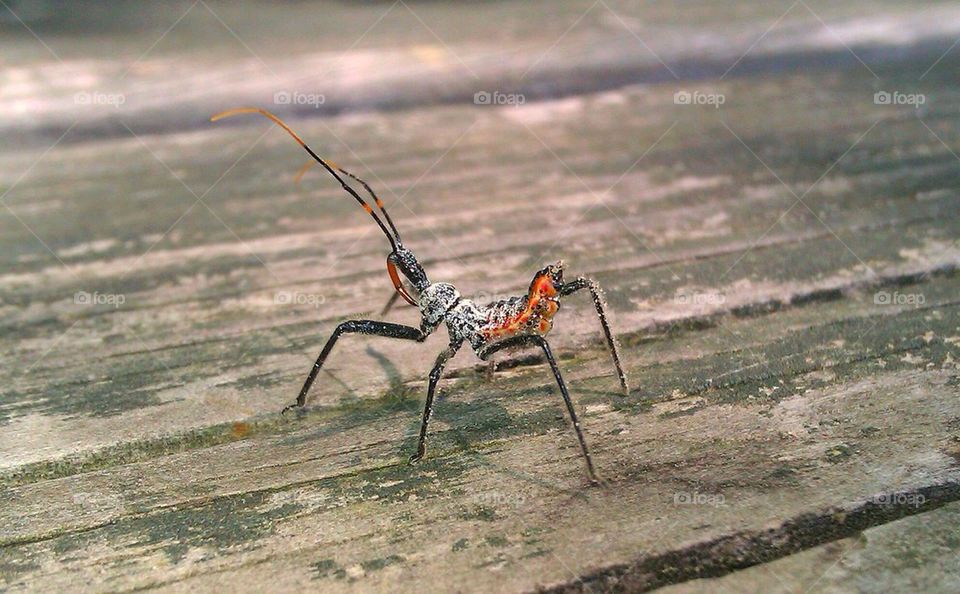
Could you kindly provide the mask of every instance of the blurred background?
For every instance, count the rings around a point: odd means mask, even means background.
[[[322,116],[376,110],[395,110],[447,103],[471,103],[476,92],[522,93],[527,102],[603,91],[642,83],[675,85],[686,80],[736,80],[745,76],[849,67],[857,75],[894,63],[904,66],[917,59],[916,83],[947,73],[946,67],[924,72],[954,41],[958,32],[954,2],[843,2],[639,2],[615,0],[506,1],[218,2],[52,1],[9,1],[1,14],[3,64],[1,132],[6,144],[53,140],[69,126],[74,125],[70,139],[126,134],[122,121],[143,134],[203,128],[208,113],[227,104],[270,104],[282,115]],[[290,94],[290,104],[276,104],[274,93]]]

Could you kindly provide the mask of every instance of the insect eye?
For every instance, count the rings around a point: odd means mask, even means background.
[[[416,306],[417,302],[409,293],[402,283],[398,270],[392,260],[388,256],[387,263],[387,267],[388,273],[396,291],[410,304]]]

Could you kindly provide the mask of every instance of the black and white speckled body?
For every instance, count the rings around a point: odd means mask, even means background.
[[[457,289],[449,283],[436,283],[428,285],[420,294],[419,306],[422,319],[421,328],[425,333],[431,333],[445,320],[451,344],[469,343],[478,356],[483,357],[485,349],[501,341],[526,334],[544,336],[552,329],[552,317],[559,309],[559,287],[563,286],[563,263],[559,262],[543,269],[535,275],[527,294],[480,305],[469,299],[463,298]],[[550,295],[541,294],[546,288]]]
[[[424,455],[427,432],[437,386],[446,362],[455,355],[464,343],[469,344],[480,358],[485,360],[501,349],[510,347],[537,346],[543,351],[554,375],[572,422],[591,480],[596,481],[596,475],[576,413],[554,356],[544,337],[550,331],[562,297],[583,289],[590,290],[624,393],[629,392],[617,345],[608,325],[602,293],[595,281],[582,277],[564,283],[562,262],[547,266],[535,275],[526,294],[487,304],[478,304],[464,298],[452,284],[440,282],[432,283],[414,254],[403,246],[399,234],[383,203],[366,182],[334,164],[321,158],[286,124],[268,111],[258,108],[240,108],[216,114],[212,120],[253,113],[267,117],[291,135],[312,158],[324,168],[373,219],[389,241],[391,250],[387,258],[387,270],[398,297],[419,308],[421,318],[420,327],[373,320],[351,320],[339,324],[326,343],[304,383],[295,403],[283,409],[304,407],[308,393],[320,370],[339,338],[346,334],[363,334],[423,342],[444,323],[448,327],[449,345],[439,355],[430,373],[417,451],[410,459],[414,463]],[[376,211],[345,179],[350,178],[361,185],[375,202]],[[404,284],[401,274],[417,295],[413,295]]]

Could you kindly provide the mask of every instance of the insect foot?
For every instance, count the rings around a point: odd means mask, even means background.
[[[588,479],[591,487],[605,488],[609,488],[610,486],[609,482],[595,475],[594,475]]]
[[[295,403],[285,406],[281,411],[281,416],[285,416],[288,412],[289,411],[295,409],[301,409],[304,407],[295,402]]]

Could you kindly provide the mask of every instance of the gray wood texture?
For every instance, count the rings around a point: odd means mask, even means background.
[[[880,3],[645,6],[603,3],[476,3],[453,9],[441,3],[330,5],[323,16],[297,4],[266,9],[259,21],[218,2],[167,9],[165,27],[187,10],[166,41],[141,57],[158,33],[115,33],[120,59],[96,61],[104,48],[37,28],[61,64],[26,34],[5,40],[9,101],[36,100],[32,118],[0,116],[5,136],[0,159],[0,590],[159,590],[486,591],[714,591],[737,592],[957,591],[957,503],[960,498],[960,176],[960,59],[956,6]],[[293,185],[303,153],[265,119],[207,125],[202,117],[239,103],[270,104],[271,93],[319,91],[326,99],[315,112],[275,106],[320,153],[372,182],[433,280],[447,280],[478,301],[521,293],[542,264],[564,259],[571,274],[591,275],[604,285],[633,390],[622,397],[588,296],[566,299],[551,336],[605,486],[588,487],[576,442],[546,362],[532,351],[502,355],[492,379],[466,349],[454,359],[442,381],[425,460],[411,467],[429,366],[445,344],[445,330],[422,344],[343,337],[311,394],[307,413],[282,417],[328,334],[343,320],[377,315],[392,290],[383,265],[388,245],[367,217],[316,169]],[[72,66],[105,82],[89,91],[124,95],[118,107],[73,104],[80,79],[23,86]],[[521,93],[524,105],[475,105],[474,92]],[[877,92],[924,97],[921,106],[875,102]],[[414,309],[400,306],[387,319],[416,325]],[[323,85],[303,74],[325,68]],[[292,39],[289,56],[275,31]]]

